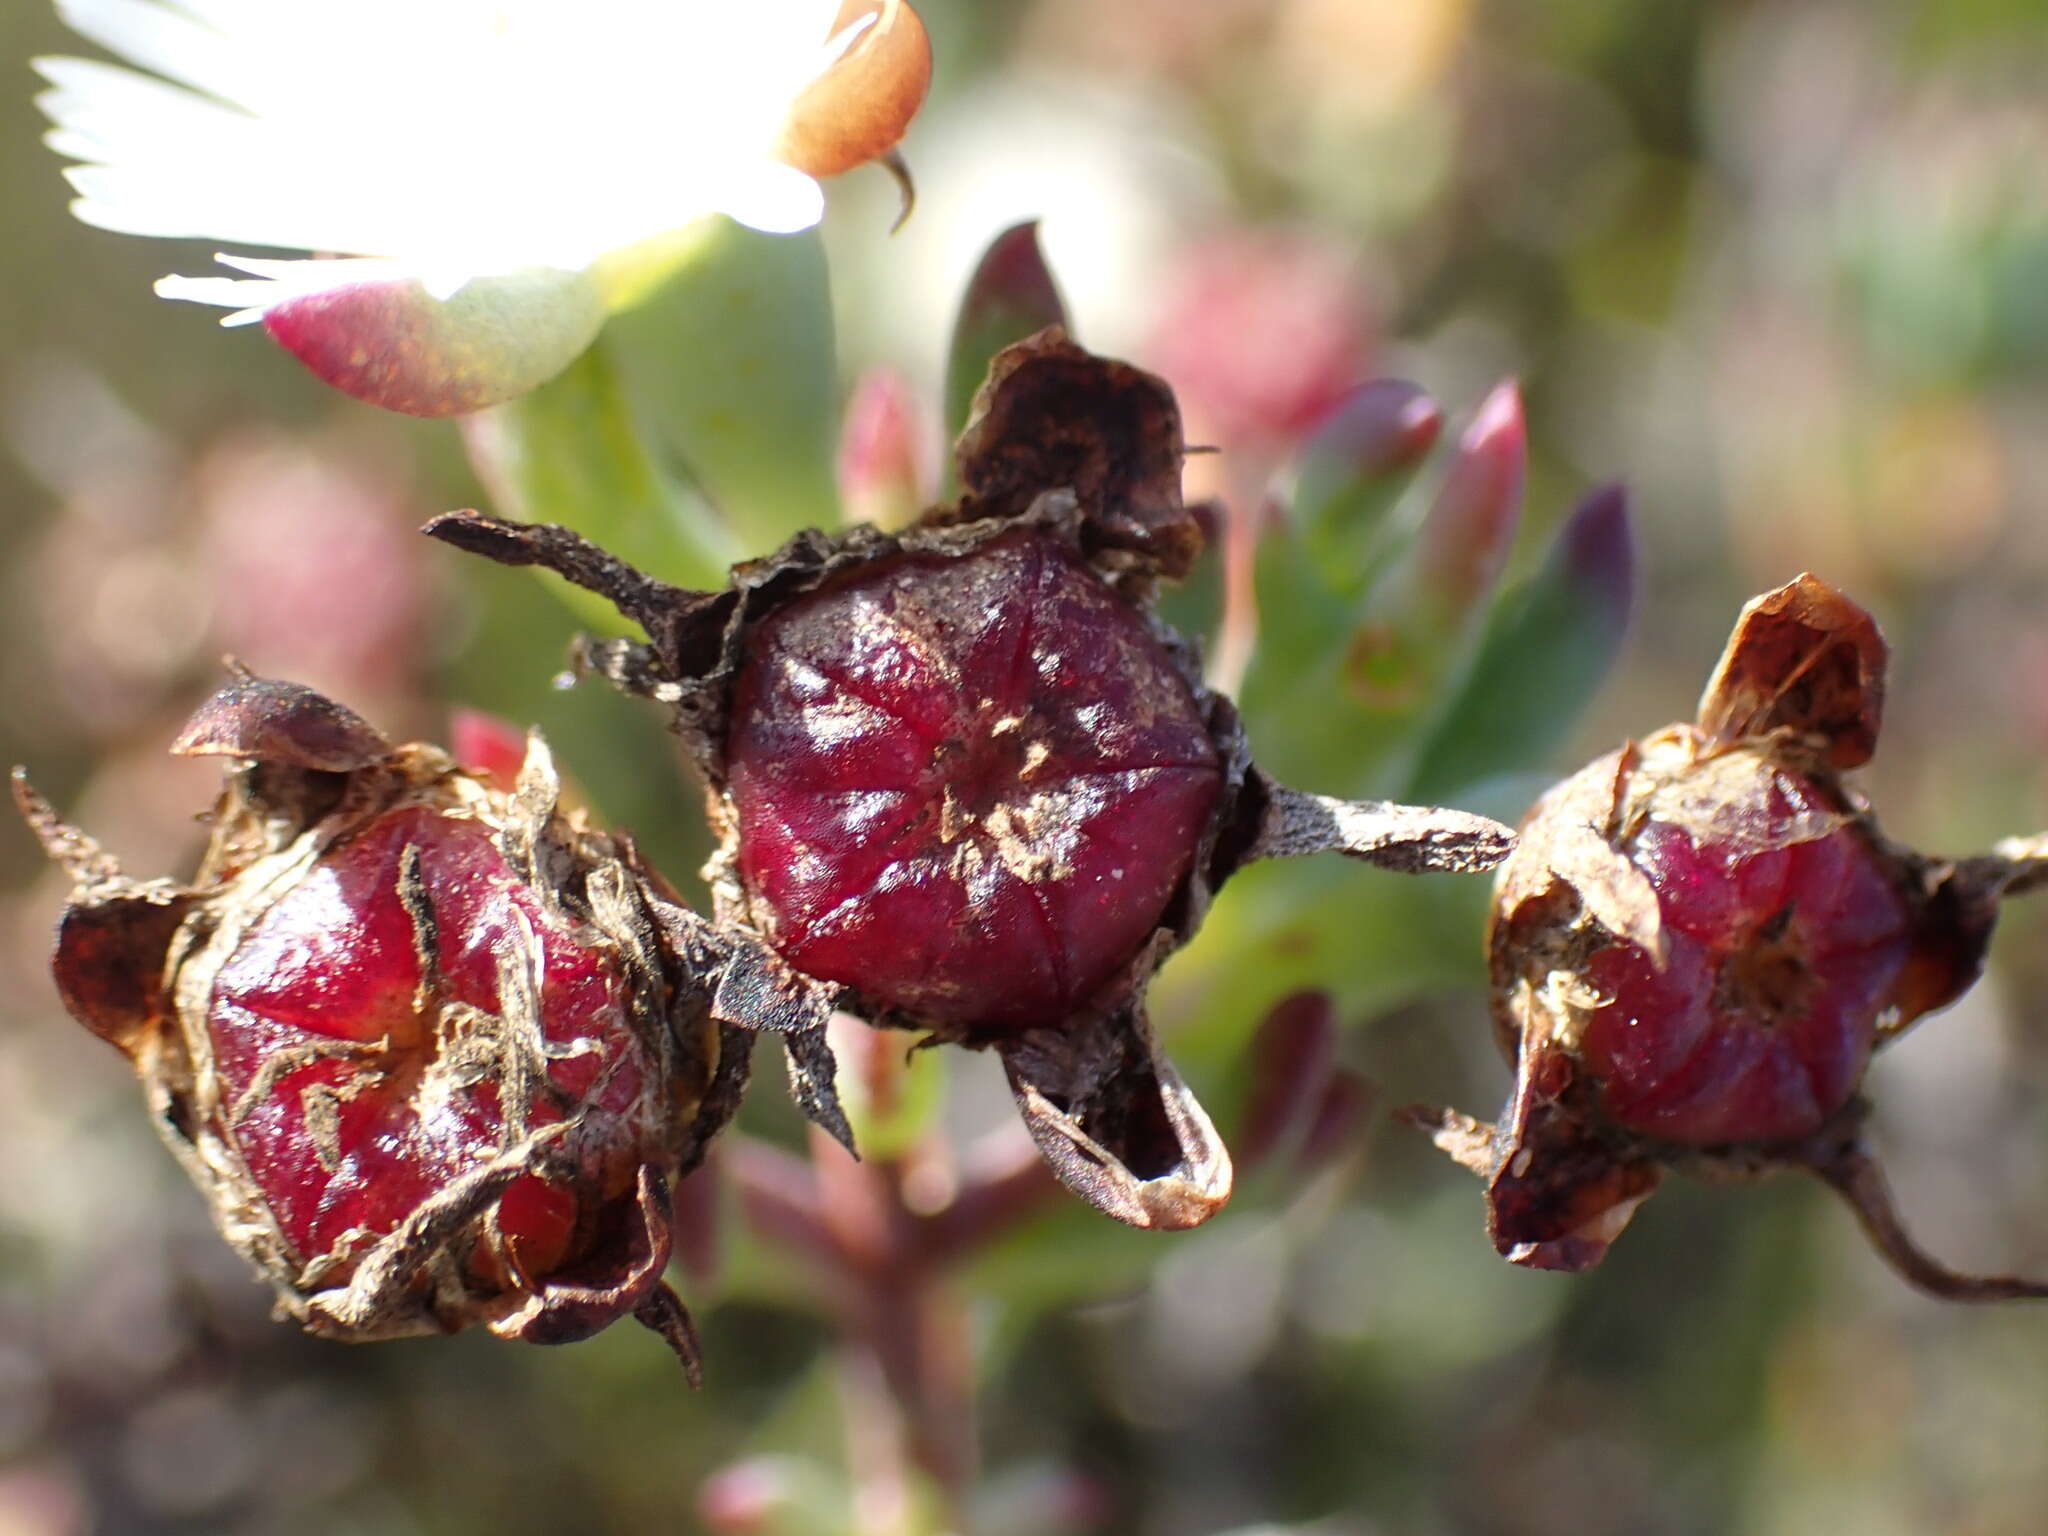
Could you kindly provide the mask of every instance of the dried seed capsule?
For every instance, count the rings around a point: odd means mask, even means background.
[[[1592,1266],[1669,1167],[1725,1176],[1790,1165],[1815,1172],[1848,1196],[1886,1257],[1923,1288],[1958,1298],[2048,1294],[2033,1282],[1956,1275],[1920,1253],[1900,1229],[1860,1129],[1867,1107],[1858,1092],[1872,1052],[1975,980],[2001,895],[2040,877],[2038,850],[1948,864],[1891,845],[1840,773],[1869,759],[1881,711],[1885,648],[1870,617],[1824,583],[1806,576],[1748,606],[1692,724],[1674,725],[1595,762],[1540,799],[1498,881],[1490,941],[1496,1023],[1519,1075],[1498,1127],[1447,1111],[1411,1111],[1447,1151],[1489,1180],[1489,1217],[1498,1248],[1516,1263],[1567,1270]]]
[[[850,987],[846,1005],[873,1020],[1000,1052],[1025,1122],[1059,1177],[1102,1210],[1137,1226],[1186,1227],[1208,1218],[1229,1196],[1231,1163],[1208,1118],[1153,1042],[1142,1002],[1151,973],[1194,930],[1220,883],[1252,858],[1335,850],[1408,871],[1489,869],[1513,842],[1506,828],[1459,812],[1334,801],[1285,789],[1252,767],[1234,708],[1203,685],[1194,652],[1150,610],[1157,583],[1183,574],[1201,546],[1200,525],[1180,500],[1181,428],[1171,393],[1154,377],[1081,351],[1053,328],[997,355],[956,451],[964,496],[900,532],[803,533],[772,557],[738,567],[724,592],[690,593],[653,581],[564,530],[451,513],[428,528],[436,537],[511,564],[542,564],[611,599],[646,630],[650,643],[591,645],[587,659],[624,687],[665,701],[703,773],[721,849],[709,871],[722,929],[765,939],[794,970]],[[784,1030],[815,1105],[830,1114],[829,1099],[803,1065],[823,1060],[821,1017]]]
[[[16,777],[21,809],[78,885],[60,926],[54,973],[72,1012],[128,1055],[142,1078],[160,1132],[208,1198],[222,1232],[275,1286],[282,1309],[319,1334],[356,1341],[485,1325],[501,1335],[551,1343],[581,1338],[630,1312],[662,1332],[695,1371],[688,1317],[661,1279],[670,1252],[668,1186],[732,1109],[745,1061],[710,1015],[702,975],[686,966],[673,941],[689,923],[622,845],[556,812],[552,760],[535,734],[514,793],[460,771],[435,747],[391,747],[359,718],[306,689],[244,675],[201,708],[178,749],[232,759],[207,856],[193,885],[130,882]]]

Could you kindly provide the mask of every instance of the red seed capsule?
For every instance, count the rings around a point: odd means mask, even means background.
[[[1549,993],[1569,1015],[1556,1028],[1577,1035],[1579,1060],[1598,1087],[1598,1106],[1615,1123],[1646,1136],[1690,1144],[1781,1141],[1813,1132],[1846,1103],[1863,1073],[1883,1018],[1897,1019],[1896,988],[1914,945],[1917,914],[1903,866],[1870,839],[1836,789],[1749,747],[1707,759],[1695,733],[1676,729],[1644,742],[1629,768],[1629,826],[1613,849],[1654,901],[1631,924],[1633,934],[1598,943],[1577,970],[1578,995],[1549,968],[1557,956],[1542,932],[1516,915],[1495,926],[1496,974],[1523,998]],[[1531,859],[1553,844],[1543,819],[1584,814],[1580,784],[1613,785],[1619,760],[1610,756],[1546,798],[1531,821]]]
[[[1937,1294],[1965,1299],[2048,1294],[2037,1282],[1957,1274],[1922,1253],[1902,1231],[1861,1126],[1868,1107],[1858,1094],[1873,1052],[1975,980],[2001,895],[2041,878],[2041,853],[2030,846],[1960,863],[1929,859],[1892,845],[1840,774],[1871,756],[1881,712],[1885,650],[1870,616],[1823,583],[1805,576],[1748,605],[1692,724],[1672,726],[1595,762],[1542,797],[1499,875],[1489,940],[1496,1021],[1518,1081],[1497,1126],[1449,1111],[1410,1111],[1446,1151],[1487,1179],[1491,1234],[1503,1255],[1534,1268],[1581,1269],[1594,1265],[1670,1167],[1723,1176],[1794,1166],[1819,1175],[1852,1202],[1881,1251],[1910,1281]]]
[[[272,1281],[286,1310],[317,1332],[352,1341],[484,1325],[503,1335],[547,1343],[579,1338],[630,1312],[664,1333],[694,1369],[686,1314],[660,1280],[669,1255],[668,1185],[729,1110],[738,1072],[695,981],[664,950],[670,904],[624,849],[555,811],[553,768],[535,736],[514,794],[463,773],[433,747],[390,748],[354,715],[296,686],[243,677],[204,707],[179,749],[234,758],[200,878],[190,887],[129,882],[17,780],[23,811],[79,883],[61,926],[54,971],[73,1012],[132,1058],[164,1136],[209,1199],[224,1235]]]
[[[1190,688],[1144,623],[1061,544],[1024,534],[956,558],[910,557],[869,568],[781,609],[756,630],[735,689],[727,777],[738,820],[737,860],[763,930],[786,959],[810,975],[850,985],[875,1007],[944,1022],[980,1039],[1070,1017],[1112,979],[1150,936],[1187,872],[1222,785],[1222,767]]]

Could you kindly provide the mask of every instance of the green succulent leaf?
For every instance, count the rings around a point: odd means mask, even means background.
[[[1413,524],[1396,524],[1386,515],[1437,432],[1434,412],[1413,385],[1380,384],[1358,391],[1310,443],[1329,446],[1304,458],[1317,472],[1297,478],[1311,496],[1308,511],[1262,541],[1258,557],[1260,636],[1242,694],[1255,752],[1280,778],[1328,792],[1355,795],[1380,791],[1416,749],[1420,733],[1437,714],[1440,697],[1474,652],[1519,523],[1527,440],[1518,392],[1509,383],[1496,390],[1475,414],[1429,506]],[[1356,467],[1349,479],[1322,466],[1347,456]]]
[[[628,399],[608,339],[603,337],[555,380],[521,399],[465,422],[465,440],[478,475],[503,513],[523,520],[560,523],[573,527],[646,570],[683,586],[714,586],[740,549],[702,497],[653,454]],[[618,615],[606,601],[551,577],[545,581],[580,616],[610,631],[620,623]]]
[[[1328,993],[1339,1017],[1368,1018],[1415,996],[1478,983],[1483,961],[1473,937],[1483,924],[1489,886],[1485,879],[1436,876],[1420,879],[1328,860],[1257,864],[1234,876],[1191,943],[1160,974],[1149,997],[1156,1022],[1170,1036],[1175,1061],[1197,1085],[1239,1071],[1247,1043],[1280,999],[1310,986]],[[1211,1108],[1224,1107],[1229,1096],[1218,1092]]]
[[[826,261],[817,234],[765,235],[720,218],[634,253],[630,265],[615,262],[606,272],[613,309],[602,339],[651,461],[676,482],[695,485],[717,510],[737,547],[747,555],[765,553],[801,528],[832,520],[835,506],[832,468],[838,410],[834,331]]]
[[[1038,242],[1037,224],[1034,220],[1011,227],[993,240],[969,281],[957,315],[949,348],[944,391],[946,440],[955,440],[966,425],[972,401],[998,351],[1052,325],[1068,325],[1066,310]]]
[[[1627,632],[1635,591],[1635,561],[1625,492],[1615,485],[1588,496],[1562,528],[1541,568],[1496,606],[1464,683],[1420,751],[1405,793],[1426,798],[1452,797],[1469,786],[1536,767],[1561,742],[1611,668]]]

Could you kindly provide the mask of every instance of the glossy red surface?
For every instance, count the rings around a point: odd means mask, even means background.
[[[1641,947],[1617,943],[1594,955],[1585,977],[1606,999],[1585,1028],[1582,1057],[1603,1081],[1603,1106],[1618,1123],[1648,1135],[1691,1144],[1778,1141],[1814,1131],[1849,1098],[1868,1062],[1877,1022],[1912,945],[1912,910],[1879,854],[1849,826],[1812,840],[1761,850],[1696,842],[1676,824],[1652,818],[1626,851],[1657,891],[1668,956],[1660,971]],[[1798,776],[1780,770],[1773,777],[1768,818],[1779,823],[1828,808]]]
[[[589,1094],[602,1112],[629,1113],[651,1069],[628,1021],[626,991],[615,962],[551,919],[505,863],[487,827],[413,808],[389,813],[328,854],[262,917],[218,973],[206,1018],[234,1141],[289,1239],[307,1259],[328,1253],[352,1231],[387,1234],[451,1179],[488,1161],[530,1128],[559,1121]],[[600,1150],[571,1184],[524,1174],[501,1196],[495,1219],[516,1268],[539,1276],[573,1258],[592,1205],[629,1187],[639,1155],[629,1144]],[[509,1124],[503,1083],[523,1067],[509,1041],[476,1025],[501,1011],[500,957],[531,953],[527,932],[540,937],[539,1013],[548,1062],[521,1124]],[[401,857],[414,845],[436,922],[439,989],[419,1007],[420,968],[412,919],[397,894]]]
[[[1186,874],[1221,787],[1221,766],[1192,693],[1137,613],[1061,545],[1030,533],[1007,538],[960,558],[905,557],[800,599],[758,627],[736,688],[727,773],[739,820],[739,865],[763,925],[780,953],[809,974],[857,987],[870,1003],[985,1032],[1060,1022],[1113,978],[1150,936]]]

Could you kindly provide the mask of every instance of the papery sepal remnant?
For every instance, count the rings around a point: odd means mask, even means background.
[[[1904,1233],[1864,1135],[1863,1079],[1874,1051],[1969,988],[1980,972],[2001,897],[2034,884],[2040,872],[2036,844],[2016,839],[1987,856],[1953,862],[1921,856],[1886,839],[1866,801],[1839,777],[1872,756],[1881,716],[1887,650],[1872,617],[1832,587],[1807,574],[1747,604],[1691,723],[1675,724],[1597,760],[1540,799],[1498,876],[1489,938],[1495,1022],[1517,1079],[1501,1121],[1490,1125],[1454,1111],[1416,1108],[1405,1116],[1487,1182],[1489,1229],[1504,1256],[1531,1267],[1582,1269],[1594,1265],[1668,1169],[1723,1179],[1794,1167],[1818,1176],[1852,1205],[1880,1251],[1912,1284],[1953,1300],[2048,1295],[2048,1281],[1967,1277],[1925,1256]]]

